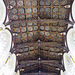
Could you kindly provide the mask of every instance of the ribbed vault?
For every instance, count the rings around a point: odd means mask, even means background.
[[[67,27],[67,23],[70,11],[70,8],[66,6],[69,5],[71,5],[72,0],[6,0],[7,2],[6,1],[8,12],[7,10],[8,14],[10,23],[11,31],[13,34],[14,44],[14,48],[12,49],[16,51],[13,52],[17,55],[17,59],[19,62],[18,66],[21,72],[21,75],[38,75],[38,72],[41,75],[59,75],[60,71],[63,67],[62,65],[61,67],[61,62],[63,54],[63,48],[60,46],[64,46],[64,34],[63,36],[62,32],[65,32]],[[31,74],[26,74],[26,73],[30,73]]]

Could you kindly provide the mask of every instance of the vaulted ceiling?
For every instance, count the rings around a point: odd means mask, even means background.
[[[47,75],[45,74],[49,73],[49,75],[59,75],[60,71],[61,68],[63,68],[63,66],[61,67],[61,62],[63,55],[63,48],[60,47],[63,46],[64,46],[64,35],[62,35],[62,32],[66,32],[65,31],[67,27],[67,24],[64,22],[68,20],[70,11],[71,11],[69,6],[68,8],[67,5],[70,5],[71,7],[72,0],[6,0],[7,10],[7,11],[9,18],[10,23],[11,31],[13,34],[14,45],[14,49],[12,50],[16,50],[13,52],[17,55],[18,65],[19,69],[20,67],[21,75],[38,75],[38,71],[40,74],[41,75]],[[26,73],[30,73],[31,74],[26,74]],[[45,73],[40,73],[43,72]],[[55,74],[52,74],[53,73]]]

